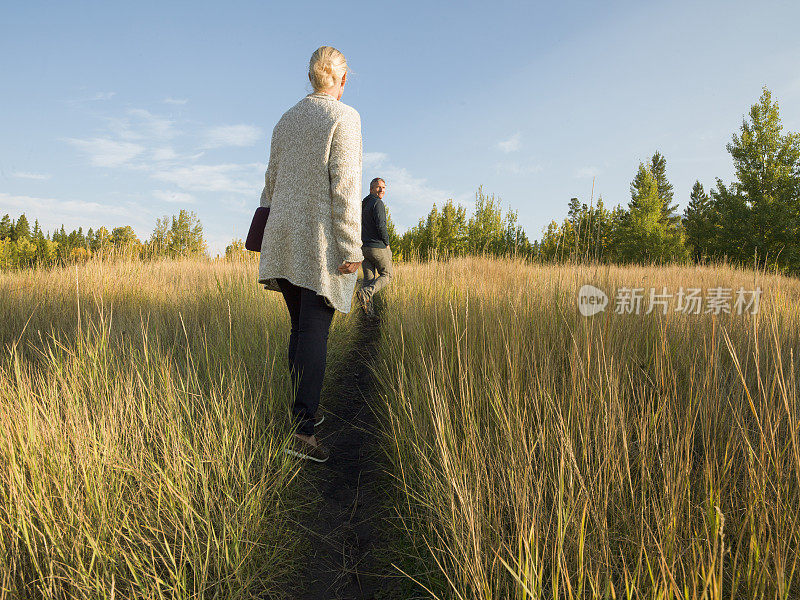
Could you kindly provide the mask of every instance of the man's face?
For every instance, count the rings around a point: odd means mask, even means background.
[[[386,185],[384,181],[379,181],[371,186],[370,192],[375,195],[381,199],[385,196]]]

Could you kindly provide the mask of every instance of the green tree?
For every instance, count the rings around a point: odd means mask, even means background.
[[[179,215],[173,216],[169,233],[169,244],[168,249],[170,256],[179,256],[202,255],[206,253],[206,244],[203,237],[203,230],[202,225],[194,213],[181,208]]]
[[[169,219],[166,215],[161,218],[157,218],[155,227],[147,244],[147,254],[152,257],[162,256],[167,254],[170,243],[170,223]]]
[[[0,240],[5,239],[10,239],[12,235],[13,231],[13,223],[9,215],[5,214],[0,221]]]
[[[673,188],[672,184],[668,180],[666,174],[666,159],[657,150],[651,158],[650,169],[656,183],[658,196],[662,202],[662,221],[670,226],[675,227],[680,224],[681,218],[677,211],[679,204],[672,202],[674,197]]]
[[[441,224],[440,214],[435,202],[432,209],[428,215],[425,226],[423,237],[423,242],[422,247],[424,256],[428,258],[435,257],[438,249]]]
[[[26,268],[32,266],[34,263],[36,255],[36,246],[30,241],[29,236],[21,236],[13,243],[12,254],[15,266],[19,268]]]
[[[467,240],[470,253],[477,254],[496,251],[501,244],[497,243],[503,238],[503,223],[502,212],[499,205],[499,201],[494,195],[490,197],[485,194],[481,185],[476,193],[475,213],[469,220]]]
[[[392,244],[393,256],[407,258],[415,256],[425,260],[437,257],[451,257],[469,254],[489,253],[496,255],[516,254],[517,256],[532,257],[537,248],[528,239],[518,221],[517,212],[508,210],[504,216],[497,198],[484,194],[481,186],[476,194],[476,205],[474,214],[467,220],[467,209],[449,198],[440,210],[435,203],[426,218],[420,218],[418,224],[407,231]]]
[[[386,209],[386,225],[389,238],[389,243],[394,261],[402,258],[401,239],[398,235],[390,214],[388,207]]]
[[[714,225],[715,221],[714,208],[710,197],[705,191],[699,180],[694,183],[690,196],[690,200],[684,212],[683,223],[687,243],[691,248],[692,257],[697,260],[704,256],[713,255],[717,245],[717,233]]]
[[[438,230],[439,234],[437,248],[440,255],[451,256],[458,256],[465,253],[468,233],[467,228],[466,209],[462,206],[456,206],[452,199],[448,199],[445,204],[442,210]]]
[[[116,247],[122,247],[137,246],[141,244],[132,227],[128,225],[129,226],[119,226],[114,228],[111,233],[111,242]]]
[[[112,244],[112,238],[111,234],[105,226],[101,226],[96,230],[92,245],[90,248],[93,253],[99,253],[104,254],[111,250]],[[62,254],[69,255],[73,246],[69,245],[62,250]]]
[[[611,213],[605,208],[602,195],[600,195],[592,213],[590,215],[590,226],[587,247],[588,245],[588,256],[594,260],[601,261],[608,260],[612,245],[611,229]]]
[[[46,238],[41,231],[34,240],[36,248],[36,262],[42,265],[49,265],[54,263],[57,259],[57,243]]]
[[[669,225],[663,215],[663,202],[659,196],[657,184],[649,166],[641,164],[631,185],[631,199],[627,213],[621,220],[617,250],[619,258],[624,261],[642,262],[680,260],[687,256],[682,233]]]
[[[226,260],[232,261],[245,259],[248,252],[245,247],[244,241],[240,239],[234,239],[225,249],[225,254]]]
[[[13,259],[13,251],[12,249],[14,244],[9,237],[0,238],[0,270],[9,270],[14,266]]]
[[[12,240],[16,241],[22,239],[30,240],[30,226],[28,221],[24,213],[21,214],[13,228]]]
[[[740,225],[740,229],[749,229],[749,247],[742,248],[750,255],[742,258],[749,260],[754,253],[782,271],[800,272],[800,133],[783,134],[777,101],[773,101],[770,91],[764,86],[760,100],[750,108],[749,119],[743,120],[739,135],[734,134],[727,148],[733,159],[737,180],[729,190],[722,188],[716,193],[723,201],[747,208],[740,211],[748,226]],[[735,200],[728,199],[727,194],[736,196]]]

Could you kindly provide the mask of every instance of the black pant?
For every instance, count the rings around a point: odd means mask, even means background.
[[[285,279],[277,279],[290,314],[291,324],[288,352],[289,367],[295,396],[292,412],[297,426],[297,432],[309,436],[314,434],[314,418],[319,404],[326,363],[327,345],[329,330],[335,310],[326,304],[323,297],[308,289],[297,286]]]

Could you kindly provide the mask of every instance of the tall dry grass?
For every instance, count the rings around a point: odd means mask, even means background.
[[[798,551],[800,544],[800,455],[798,448],[798,340],[800,336],[800,281],[728,268],[573,266],[537,266],[514,261],[467,258],[440,263],[398,265],[394,283],[382,292],[383,332],[377,366],[384,402],[382,419],[389,457],[398,488],[396,505],[409,544],[438,572],[416,577],[438,597],[491,599],[566,598],[790,598],[799,596]],[[699,287],[762,288],[760,311],[755,315],[668,314],[614,315],[612,307],[589,319],[578,314],[577,290],[588,282],[611,294],[616,287]]]
[[[165,259],[151,263],[90,261],[78,267],[0,274],[0,578],[0,599],[47,598],[243,598],[276,593],[277,582],[288,575],[300,539],[290,524],[303,505],[290,484],[298,466],[280,451],[285,438],[290,383],[285,362],[288,316],[281,296],[256,284],[256,263]],[[331,362],[345,350],[341,322],[335,319],[331,334]]]

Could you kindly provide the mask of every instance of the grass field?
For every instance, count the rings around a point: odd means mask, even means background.
[[[261,590],[273,590],[290,569],[298,538],[288,534],[297,462],[287,460],[279,447],[285,438],[289,381],[285,346],[289,323],[281,296],[254,283],[254,264],[188,261],[91,263],[77,268],[0,274],[2,354],[0,358],[0,598],[247,598]],[[344,347],[342,320],[335,320],[331,333],[331,365]]]
[[[529,266],[511,261],[465,260],[401,266],[394,284],[385,291],[383,334],[378,370],[386,401],[382,420],[393,473],[401,492],[395,505],[408,541],[438,572],[427,584],[444,597],[489,599],[609,597],[682,598],[784,598],[800,596],[797,568],[800,543],[800,453],[798,449],[798,340],[800,336],[800,281],[726,268],[648,268]],[[619,287],[711,288],[717,286],[763,290],[758,314],[682,315],[670,307],[667,314],[615,314],[611,309],[587,319],[577,311],[578,289],[588,282],[609,293]]]
[[[377,408],[392,489],[397,565],[424,565],[411,574],[440,598],[788,598],[800,596],[797,568],[800,539],[800,463],[797,367],[800,332],[800,281],[726,268],[540,266],[507,260],[468,258],[453,261],[397,264],[394,282],[380,294],[381,342],[373,367],[382,388]],[[291,574],[299,546],[291,527],[298,504],[297,464],[280,453],[287,429],[289,379],[284,359],[288,320],[280,295],[255,284],[256,263],[186,261],[95,263],[60,270],[0,273],[0,598],[247,598],[274,591]],[[577,289],[587,282],[609,292],[618,287],[762,287],[757,315],[614,314],[611,309],[587,319],[576,311]],[[341,369],[358,314],[335,317],[329,344],[329,370]]]

